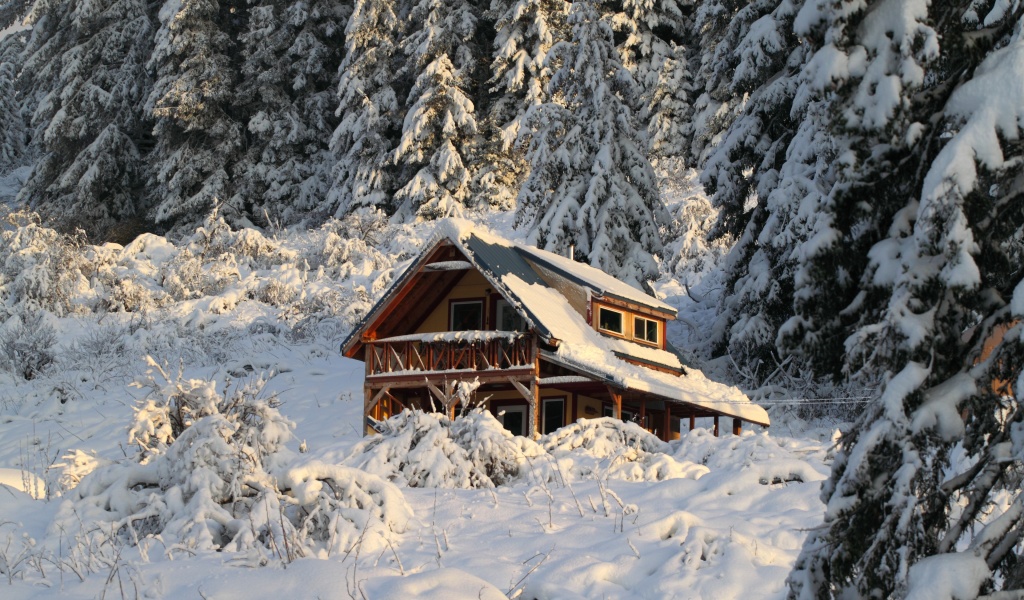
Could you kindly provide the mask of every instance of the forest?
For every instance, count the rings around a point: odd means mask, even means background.
[[[144,232],[186,241],[214,215],[234,231],[283,232],[318,229],[334,222],[416,224],[443,218],[508,214],[528,243],[588,262],[640,287],[665,275],[680,259],[680,239],[722,248],[707,357],[727,357],[750,389],[769,388],[782,377],[871,396],[843,433],[823,492],[825,523],[810,533],[787,583],[792,598],[913,596],[914,585],[935,570],[951,570],[978,584],[956,597],[1019,598],[1024,588],[1024,377],[1024,3],[1020,0],[482,0],[11,0],[0,5],[0,176],[19,179],[7,207],[35,211],[42,224],[77,244],[128,243]],[[16,319],[16,226],[5,228],[0,317]],[[664,192],[696,173],[711,208],[666,206]]]

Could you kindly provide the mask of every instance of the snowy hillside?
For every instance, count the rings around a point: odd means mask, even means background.
[[[5,598],[92,597],[265,597],[780,598],[807,530],[821,521],[820,482],[827,477],[831,433],[800,440],[763,432],[714,438],[702,429],[668,445],[630,424],[600,420],[571,425],[536,442],[511,436],[488,414],[473,413],[449,423],[425,414],[396,416],[387,435],[366,440],[360,436],[362,363],[340,358],[337,345],[376,294],[430,234],[430,229],[355,222],[274,239],[250,231],[232,232],[215,220],[180,245],[145,235],[126,247],[81,245],[25,220],[3,232],[0,349],[0,474],[15,487],[38,477],[37,500],[10,487],[0,488],[0,562]],[[504,234],[514,234],[500,214],[490,220]],[[690,326],[680,325],[675,337],[695,335]]]

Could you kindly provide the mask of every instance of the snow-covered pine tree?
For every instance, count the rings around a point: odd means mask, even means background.
[[[396,187],[391,170],[386,166],[392,157],[401,125],[401,112],[395,88],[395,76],[401,63],[397,47],[401,29],[395,0],[358,0],[346,27],[345,56],[340,68],[337,114],[341,118],[331,138],[330,147],[335,159],[332,186],[328,195],[328,205],[337,218],[363,207],[381,208],[390,214],[396,208],[390,204]]]
[[[411,221],[421,218],[431,219],[459,214],[469,199],[471,173],[467,151],[477,133],[475,109],[470,92],[472,80],[481,58],[480,49],[475,42],[479,15],[475,5],[465,0],[418,0],[409,14],[410,31],[401,46],[408,57],[403,74],[416,80],[408,97],[401,138],[394,154],[394,162],[398,169],[398,189],[394,196],[399,205],[394,218],[400,221]]]
[[[632,77],[619,60],[610,24],[600,18],[592,2],[574,2],[568,20],[573,37],[552,47],[548,60],[554,71],[548,90],[555,102],[535,107],[528,118],[531,140],[527,156],[531,172],[520,192],[517,222],[529,225],[531,242],[542,248],[564,254],[575,244],[580,258],[628,282],[639,283],[658,272],[652,255],[662,249],[659,228],[668,220],[632,109],[637,102],[637,91]]]
[[[249,224],[249,207],[226,203],[235,198],[231,186],[231,171],[241,152],[243,116],[232,114],[231,109],[240,63],[235,40],[244,27],[247,9],[245,3],[213,0],[166,0],[159,14],[160,28],[156,35],[156,46],[148,64],[156,79],[145,108],[155,120],[154,134],[156,143],[148,162],[150,180],[148,190],[154,204],[154,219],[171,224],[178,231],[186,231],[201,223],[217,206],[221,206],[221,214],[233,224]],[[247,203],[254,199],[241,199]]]
[[[495,35],[490,84],[491,105],[481,127],[485,145],[480,167],[476,173],[473,190],[483,203],[502,208],[511,208],[527,171],[527,165],[523,150],[528,140],[519,136],[528,109],[548,101],[546,89],[551,75],[544,62],[554,43],[566,39],[568,32],[566,22],[568,4],[562,0],[492,0],[486,15],[495,21]]]
[[[833,31],[852,21],[860,24],[850,54],[867,59],[850,79],[853,99],[834,114],[875,134],[876,144],[890,144],[859,160],[853,151],[843,165],[843,176],[857,175],[837,197],[869,202],[884,184],[899,187],[905,177],[912,192],[891,216],[888,229],[868,251],[862,293],[847,310],[860,315],[855,331],[846,341],[847,369],[888,378],[881,398],[873,403],[844,438],[822,497],[827,501],[825,527],[810,534],[790,581],[791,597],[862,596],[975,597],[992,592],[1024,592],[1024,498],[1021,491],[1024,451],[1022,318],[1024,314],[1024,214],[1019,203],[1024,190],[1024,146],[1021,141],[1024,106],[1024,6],[994,1],[968,0],[928,6],[909,2],[866,4],[853,14],[829,15]],[[887,128],[900,114],[908,115],[906,127]],[[831,74],[835,63],[822,59],[818,64]],[[969,457],[953,461],[963,447]],[[943,581],[958,581],[957,592]]]
[[[234,171],[234,198],[230,203],[239,207],[251,201],[253,219],[260,223],[286,226],[312,218],[313,223],[329,215],[323,202],[330,185],[331,156],[327,146],[337,122],[333,111],[338,68],[341,62],[343,31],[352,7],[348,3],[317,0],[295,2],[284,0],[254,0],[249,9],[248,30],[241,36],[242,78],[234,101],[240,114],[248,115],[246,152]]]
[[[712,236],[737,241],[726,262],[726,288],[714,337],[719,352],[728,352],[753,375],[763,376],[775,369],[779,360],[776,340],[779,327],[792,315],[795,262],[794,250],[807,240],[809,226],[832,182],[833,133],[825,134],[821,122],[828,117],[828,108],[805,92],[808,84],[803,71],[814,47],[822,42],[811,30],[802,32],[802,42],[793,28],[802,3],[776,0],[759,0],[737,10],[719,38],[712,59],[705,62],[705,99],[720,100],[730,126],[720,131],[705,123],[705,133],[722,140],[711,149],[701,178],[720,212]],[[715,14],[704,14],[704,24],[715,22]],[[735,107],[731,104],[742,98],[746,100]]]
[[[622,63],[632,74],[637,86],[637,119],[648,136],[648,148],[653,158],[684,159],[683,131],[690,118],[692,99],[692,76],[687,55],[691,40],[688,34],[692,30],[677,0],[604,0],[599,10],[606,13],[620,42],[618,46]]]
[[[153,46],[153,16],[147,3],[136,0],[102,0],[95,2],[54,5],[68,12],[48,18],[58,18],[61,31],[50,38],[46,52],[54,63],[45,68],[56,74],[33,117],[42,154],[18,197],[61,229],[83,228],[94,239],[102,239],[110,228],[120,221],[145,213],[142,195],[142,156],[137,144],[146,137],[151,126],[141,106],[150,89],[151,81],[144,67]]]
[[[15,85],[17,74],[15,64],[3,60],[0,64],[0,175],[5,174],[12,168],[19,165],[25,151],[25,128],[16,94]]]

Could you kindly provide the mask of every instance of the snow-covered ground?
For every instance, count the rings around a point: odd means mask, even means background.
[[[510,438],[479,414],[454,443],[456,426],[423,417],[444,452],[423,453],[421,468],[433,471],[432,487],[412,487],[386,444],[424,438],[418,429],[370,448],[361,436],[362,363],[340,358],[337,343],[429,234],[429,229],[366,229],[363,243],[348,225],[332,224],[313,232],[273,238],[227,231],[212,222],[206,231],[177,244],[146,236],[126,247],[65,247],[31,224],[4,233],[0,265],[0,476],[0,598],[270,598],[779,598],[807,530],[821,523],[820,481],[827,476],[832,431],[812,428],[793,438],[762,431],[715,438],[700,429],[668,445],[602,421],[571,425],[537,442]],[[361,533],[348,544],[325,542],[284,550],[259,531],[228,548],[166,528],[135,544],[131,533],[153,523],[138,521],[105,533],[115,520],[93,520],[94,509],[117,516],[123,498],[151,494],[143,505],[186,515],[193,503],[175,504],[171,484],[134,485],[96,505],[98,481],[144,470],[128,431],[147,415],[136,410],[159,396],[145,375],[163,370],[171,379],[215,382],[218,395],[261,377],[266,381],[258,396],[280,400],[279,412],[295,426],[283,448],[267,452],[266,470],[282,478],[359,464],[371,474],[361,483],[393,495],[384,509],[412,514],[381,518],[382,528],[352,520],[350,509],[336,509]],[[466,487],[445,468],[461,461],[480,461],[473,448],[504,452],[510,471],[491,487]],[[708,324],[694,311],[691,325],[677,324],[676,339],[686,339]],[[669,277],[659,285],[677,306],[689,298]],[[337,470],[338,498],[355,492]],[[35,481],[39,501],[13,489]],[[500,233],[512,234],[507,216],[491,220]],[[295,482],[287,499],[309,491]],[[78,481],[95,468],[106,475]],[[277,526],[270,517],[262,523],[269,533]]]

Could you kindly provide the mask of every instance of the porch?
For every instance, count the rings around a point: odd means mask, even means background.
[[[535,437],[582,418],[612,417],[634,421],[664,440],[670,440],[695,427],[697,419],[707,418],[712,422],[715,435],[719,434],[721,414],[693,404],[674,402],[654,394],[620,388],[546,359],[535,336],[529,333],[485,331],[462,331],[411,335],[366,341],[365,356],[366,369],[364,414],[367,418],[366,434],[374,432],[370,423],[385,419],[405,409],[446,412],[451,417],[467,406],[483,405],[514,434]],[[725,425],[738,434],[742,427],[740,419],[727,417]]]

